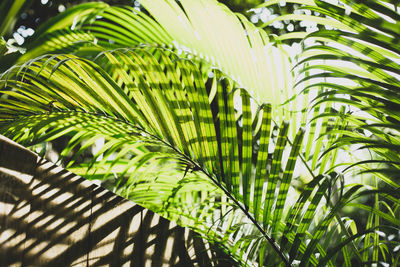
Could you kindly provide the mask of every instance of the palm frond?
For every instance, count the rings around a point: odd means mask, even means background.
[[[303,52],[298,58],[299,78],[297,85],[304,86],[303,93],[307,94],[311,91],[318,92],[312,101],[311,110],[314,109],[313,124],[324,119],[325,125],[316,147],[321,146],[322,142],[321,136],[325,136],[327,149],[321,154],[313,155],[312,170],[319,165],[322,174],[330,156],[336,159],[340,149],[367,150],[371,157],[352,164],[348,162],[344,172],[356,166],[362,170],[358,173],[370,174],[384,182],[392,189],[392,193],[398,191],[399,185],[398,180],[400,163],[399,152],[399,133],[397,125],[399,121],[399,57],[398,40],[399,34],[396,29],[400,20],[396,3],[384,1],[342,1],[336,4],[315,0],[317,1],[286,1],[302,4],[301,9],[319,13],[326,18],[318,18],[307,16],[307,20],[321,24],[321,28],[310,34],[296,33],[276,38],[283,41],[292,38],[302,38]],[[351,252],[345,244],[349,244],[359,261],[367,263],[380,261],[393,262],[395,257],[389,260],[386,256],[393,253],[381,248],[382,237],[378,233],[379,228],[391,227],[398,228],[392,209],[398,205],[394,201],[384,202],[379,201],[385,194],[376,193],[371,199],[372,205],[361,204],[360,200],[351,199],[348,205],[367,211],[369,215],[363,234],[347,235],[334,250],[342,249],[345,263],[350,264]],[[327,257],[333,258],[330,249],[319,264],[328,264]],[[291,14],[277,19],[306,19]],[[307,161],[312,150],[308,145],[305,154]],[[361,241],[354,236],[364,236],[363,246],[356,244]],[[334,161],[329,170],[340,170]],[[264,6],[277,3],[275,1],[268,1]],[[323,107],[327,107],[324,113],[317,112]],[[344,231],[340,218],[336,218]],[[377,182],[373,187],[382,188]],[[326,30],[323,26],[329,27],[334,29]]]
[[[20,14],[30,1],[24,0],[13,1],[9,0],[4,0],[0,5],[0,14],[3,18],[0,24],[0,36],[4,37],[5,36],[10,34],[17,20],[19,14]]]
[[[95,51],[99,51],[100,47],[111,49],[136,46],[140,44],[154,44],[165,47],[173,48],[180,53],[187,53],[191,58],[195,57],[202,58],[228,75],[249,92],[258,103],[269,102],[275,107],[273,112],[282,113],[275,110],[286,100],[282,97],[282,93],[287,94],[292,83],[290,59],[281,48],[269,44],[269,38],[264,31],[258,29],[241,14],[234,14],[223,5],[213,0],[192,1],[185,1],[179,4],[174,1],[166,0],[157,2],[151,1],[140,1],[146,12],[129,7],[113,7],[103,3],[88,3],[71,8],[46,22],[29,41],[28,52],[18,60],[22,62],[40,55],[37,53],[62,52],[73,52],[88,57],[92,56]],[[81,41],[92,41],[96,43],[82,52]],[[286,85],[276,76],[278,72],[286,74]]]
[[[323,86],[327,88],[326,92],[317,96],[314,101],[315,106],[328,102],[341,103],[352,106],[353,110],[359,110],[357,116],[350,114],[339,116],[348,123],[346,129],[340,130],[342,137],[330,145],[341,147],[353,143],[358,143],[378,154],[380,158],[385,159],[389,162],[394,162],[392,171],[398,170],[400,161],[398,155],[399,133],[396,125],[400,120],[398,112],[400,95],[398,94],[400,85],[398,60],[400,55],[400,51],[396,41],[399,34],[394,30],[400,18],[393,5],[381,3],[377,1],[366,1],[362,3],[355,1],[343,1],[344,5],[335,5],[315,0],[313,4],[307,5],[301,8],[319,12],[329,17],[333,20],[352,27],[352,31],[350,32],[338,27],[332,30],[319,30],[308,35],[307,38],[326,43],[322,46],[317,43],[306,48],[299,64],[306,62],[309,66],[300,71],[312,71],[316,73],[305,78],[309,80],[314,79],[316,82],[312,82],[313,87]],[[364,136],[366,132],[371,132],[373,138]],[[328,82],[318,82],[321,77],[326,78]],[[330,117],[338,117],[336,113],[328,113]]]
[[[157,1],[143,1],[146,12],[127,7],[111,7],[102,3],[90,3],[68,10],[42,26],[32,38],[28,52],[20,58],[21,67],[14,67],[2,75],[0,109],[0,132],[28,145],[50,140],[66,135],[70,136],[70,142],[61,155],[76,154],[68,164],[94,178],[101,178],[114,191],[144,204],[222,244],[241,264],[254,263],[267,264],[334,265],[336,256],[341,253],[345,262],[377,261],[390,253],[379,252],[381,238],[375,230],[385,227],[379,224],[380,220],[392,221],[397,228],[395,195],[375,195],[374,207],[351,202],[366,191],[358,184],[345,186],[335,172],[338,149],[357,143],[381,156],[363,163],[384,163],[393,168],[375,171],[380,178],[394,188],[399,186],[390,175],[398,174],[399,163],[398,112],[398,52],[396,25],[376,15],[382,14],[396,21],[399,15],[386,5],[370,1],[363,3],[344,1],[346,8],[319,1],[287,1],[306,4],[303,8],[332,17],[309,19],[338,29],[315,32],[307,37],[324,42],[328,40],[339,45],[306,47],[299,63],[304,95],[298,96],[290,89],[293,79],[291,62],[278,43],[289,36],[274,39],[274,47],[265,32],[257,28],[241,15],[232,13],[225,7],[211,0]],[[340,213],[345,206],[362,208],[371,214],[366,229],[358,233],[351,228],[351,219],[340,218]],[[304,164],[312,178],[293,205],[289,200],[296,182],[295,165]],[[103,148],[93,154],[93,162],[79,162],[78,158],[99,139],[104,140]],[[30,59],[41,55],[42,51],[73,52],[75,56],[63,54]],[[352,80],[351,87],[335,83],[335,79]],[[349,62],[347,67],[323,62]],[[279,72],[284,72],[287,82],[280,82]],[[331,237],[337,238],[338,246],[328,243]],[[304,19],[288,15],[277,19]],[[158,195],[146,191],[149,187],[159,191]],[[308,107],[308,98],[314,98],[312,107]],[[304,37],[304,33],[295,33],[294,37]],[[309,113],[314,117],[308,125]],[[359,164],[347,163],[351,168]],[[365,252],[372,247],[372,255]]]
[[[32,136],[36,136],[36,142],[47,140],[69,133],[75,133],[72,144],[80,144],[83,139],[90,141],[80,149],[84,149],[99,137],[107,139],[106,147],[117,147],[121,153],[117,159],[130,150],[123,148],[124,144],[130,145],[133,150],[137,148],[135,141],[140,140],[147,145],[164,147],[164,153],[156,153],[158,158],[169,157],[203,174],[225,194],[231,204],[238,208],[247,222],[243,226],[237,225],[224,235],[233,238],[232,247],[236,253],[257,258],[265,257],[259,253],[267,253],[267,257],[278,257],[289,265],[284,251],[275,240],[288,240],[293,246],[286,246],[289,251],[296,247],[300,248],[298,256],[294,255],[290,260],[301,259],[304,252],[311,262],[316,262],[315,249],[324,253],[325,248],[314,245],[321,237],[322,230],[315,234],[311,249],[305,244],[307,236],[302,234],[311,229],[312,221],[309,217],[321,203],[322,197],[315,197],[312,191],[317,188],[315,194],[322,196],[329,188],[327,181],[318,186],[319,179],[313,180],[311,190],[303,192],[298,203],[302,203],[289,218],[295,218],[301,222],[300,232],[293,228],[285,229],[285,219],[290,207],[286,200],[305,131],[300,129],[292,143],[286,122],[282,123],[278,132],[270,131],[277,126],[271,121],[271,105],[265,105],[252,110],[253,99],[231,80],[216,70],[208,87],[196,65],[185,59],[181,59],[169,51],[158,50],[159,63],[150,51],[142,48],[103,52],[98,60],[102,67],[86,59],[65,55],[45,57],[11,70],[4,76],[2,92],[10,97],[2,101],[1,108],[6,112],[1,115],[2,133],[12,136],[15,132],[22,133],[14,138],[34,144]],[[170,201],[182,187],[169,185]],[[288,160],[282,160],[289,140],[291,144]],[[130,167],[141,160],[133,158],[134,163],[128,163],[122,173],[128,173]],[[327,214],[334,215],[341,206],[334,206]],[[329,216],[320,227],[324,228],[332,221]],[[302,211],[309,202],[313,209],[307,212]],[[211,87],[216,89],[215,98],[210,98]],[[265,251],[259,248],[267,246],[273,250]],[[131,176],[130,183],[135,186],[135,178]],[[294,240],[286,237],[297,236]],[[33,107],[33,99],[38,100]],[[260,119],[261,127],[257,126]]]

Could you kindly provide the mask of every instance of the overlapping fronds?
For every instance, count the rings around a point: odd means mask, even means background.
[[[306,80],[312,80],[306,89],[313,89],[324,86],[325,92],[318,94],[313,101],[314,106],[329,103],[341,104],[352,107],[345,114],[335,111],[326,113],[322,115],[332,118],[339,118],[347,122],[347,128],[336,131],[341,135],[331,145],[331,149],[357,143],[363,148],[367,148],[377,154],[376,163],[380,163],[382,167],[374,166],[376,172],[383,180],[396,188],[399,187],[398,176],[400,172],[400,134],[398,125],[400,124],[400,96],[399,92],[400,84],[400,69],[399,65],[400,51],[398,44],[399,33],[397,29],[400,18],[396,4],[379,1],[344,1],[340,4],[336,5],[321,1],[294,1],[305,5],[301,7],[327,16],[329,23],[319,22],[322,26],[326,25],[336,27],[332,30],[320,29],[305,38],[317,41],[314,45],[306,47],[298,64],[307,63],[308,67],[301,69],[312,73],[298,83],[302,83]],[[332,23],[339,23],[347,27],[336,26]],[[365,163],[372,163],[369,158]],[[307,18],[314,22],[312,17]],[[350,26],[351,30],[345,29]]]
[[[396,263],[396,253],[384,253],[399,244],[377,234],[385,227],[399,228],[398,175],[400,166],[399,149],[399,57],[397,24],[399,15],[394,5],[375,1],[345,1],[337,6],[321,1],[287,1],[303,4],[302,8],[323,14],[328,18],[307,16],[310,20],[337,29],[316,31],[306,37],[329,44],[307,46],[299,62],[303,95],[294,95],[290,60],[279,47],[279,42],[291,37],[304,38],[305,32],[274,38],[274,47],[263,30],[258,29],[239,14],[233,14],[225,7],[212,0],[158,1],[142,0],[143,11],[128,7],[111,7],[103,3],[87,3],[67,10],[41,26],[27,45],[27,52],[18,59],[21,64],[4,73],[1,78],[0,132],[28,146],[67,135],[71,140],[60,156],[74,155],[66,164],[80,174],[103,181],[103,185],[120,194],[194,229],[212,241],[219,242],[230,255],[243,264],[273,265],[277,263],[307,265],[334,266],[338,258],[346,263],[366,264],[381,261]],[[373,172],[395,190],[381,189],[377,183],[368,190],[360,190],[361,184],[345,184],[342,174],[334,172],[339,149],[357,143],[379,156],[359,163],[345,162],[349,170],[355,165],[364,166],[366,172]],[[340,214],[345,206],[365,210],[369,215],[367,225],[360,232],[352,218],[342,218]],[[309,180],[304,189],[296,191],[295,184],[300,183],[294,169],[302,164],[307,169]],[[104,144],[94,153],[92,162],[83,162],[78,157],[99,140]],[[365,205],[355,199],[373,195],[373,205]],[[306,16],[285,15],[274,20],[302,19]],[[366,164],[382,164],[380,169],[365,168]],[[49,55],[29,60],[48,52],[73,54]],[[279,2],[270,0],[264,6]]]
[[[83,32],[95,38],[93,49],[104,47],[108,49],[122,47],[133,47],[139,44],[154,44],[175,49],[179,52],[187,53],[192,57],[202,58],[223,71],[243,87],[247,89],[255,100],[260,103],[269,102],[276,108],[285,101],[284,95],[290,94],[292,79],[289,58],[282,49],[272,46],[269,42],[269,38],[264,31],[258,29],[242,15],[232,13],[229,9],[213,0],[189,1],[176,2],[172,0],[163,1],[140,1],[145,11],[136,9],[132,7],[119,7],[109,6],[103,3],[89,3],[72,8],[51,19],[38,29],[37,33],[32,37],[30,43],[38,44],[33,51],[29,51],[21,58],[20,62],[37,56],[36,52],[44,52],[60,51],[59,43],[63,43],[68,52],[78,48],[75,44],[91,38],[85,35],[81,41],[75,38]],[[69,31],[66,41],[62,33]],[[278,78],[285,73],[285,79]],[[90,48],[86,53],[91,54]]]
[[[106,140],[104,147],[97,155],[103,154],[109,149],[117,153],[116,160],[124,159],[126,163],[121,173],[128,173],[130,168],[140,161],[140,141],[145,145],[164,147],[161,152],[154,153],[155,157],[175,159],[187,171],[199,172],[220,189],[228,199],[227,206],[233,206],[240,210],[245,221],[231,226],[220,238],[227,236],[235,253],[251,260],[272,262],[279,259],[288,264],[296,260],[317,263],[316,251],[322,255],[326,249],[316,244],[336,214],[359,187],[355,187],[344,194],[332,208],[327,210],[325,219],[318,223],[317,232],[312,231],[313,217],[330,185],[329,178],[317,176],[302,194],[294,207],[287,200],[296,163],[302,147],[304,131],[300,128],[293,140],[289,133],[286,121],[277,126],[271,119],[271,104],[257,106],[245,90],[237,88],[237,84],[217,71],[207,81],[193,62],[178,57],[169,51],[137,48],[104,52],[98,58],[99,65],[89,60],[67,55],[49,56],[30,62],[19,68],[14,68],[2,76],[3,93],[10,96],[1,102],[1,132],[9,136],[31,143],[47,140],[69,133],[74,133],[72,142],[80,145],[82,140],[89,140],[79,149],[83,150],[100,137]],[[174,194],[185,186],[196,187],[196,183],[191,184],[190,179],[183,179],[177,187],[170,184],[168,191]],[[131,158],[132,164],[122,157],[128,152],[139,156]],[[314,236],[310,246],[306,245],[308,230]],[[288,251],[297,251],[287,258]],[[107,153],[102,163],[109,161]],[[282,156],[288,152],[287,160]]]
[[[400,133],[398,125],[400,124],[400,93],[400,69],[399,65],[400,51],[398,47],[400,15],[397,1],[359,1],[347,0],[334,4],[330,1],[303,1],[286,1],[301,4],[301,9],[319,13],[323,18],[310,16],[286,15],[274,20],[293,19],[303,19],[319,24],[319,28],[312,33],[293,33],[277,38],[283,40],[290,38],[302,38],[303,52],[298,59],[299,72],[306,75],[300,78],[297,84],[304,86],[304,91],[307,95],[310,91],[318,92],[311,103],[313,108],[330,107],[323,113],[314,115],[314,121],[325,119],[325,121],[343,121],[340,127],[326,127],[322,132],[326,131],[331,137],[323,154],[324,158],[330,153],[337,153],[338,149],[347,149],[353,152],[357,150],[365,150],[371,154],[365,153],[356,163],[344,162],[349,167],[342,169],[344,174],[358,166],[358,174],[371,174],[375,182],[371,184],[376,190],[375,195],[369,197],[369,204],[362,204],[357,199],[351,205],[369,212],[366,229],[375,229],[365,235],[363,246],[358,248],[360,252],[357,258],[365,262],[386,262],[397,265],[398,259],[394,248],[399,241],[397,235],[389,242],[385,234],[377,234],[376,229],[382,231],[386,227],[398,229],[398,204],[394,195],[398,196],[400,168]],[[344,249],[344,262],[351,264],[350,257]],[[277,1],[268,1],[263,7],[277,3]],[[390,188],[387,194],[380,191],[384,187]],[[382,185],[374,179],[384,181],[387,185]],[[327,263],[323,260],[320,265]],[[315,165],[313,160],[313,170]]]

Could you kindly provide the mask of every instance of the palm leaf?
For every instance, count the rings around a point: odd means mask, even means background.
[[[281,64],[289,61],[289,57],[281,49],[270,45],[268,36],[253,25],[242,15],[232,13],[224,6],[213,0],[191,1],[184,1],[179,4],[169,0],[155,2],[151,1],[141,1],[142,5],[151,16],[142,11],[129,7],[111,7],[103,3],[88,3],[71,8],[48,21],[36,31],[35,35],[29,40],[28,52],[20,58],[19,63],[34,58],[41,52],[73,52],[86,57],[92,57],[99,47],[108,48],[132,47],[145,43],[174,48],[178,52],[190,53],[190,57],[199,57],[222,70],[248,91],[258,103],[269,102],[275,107],[273,111],[282,114],[277,108],[285,99],[281,98],[280,90],[276,89],[282,82],[277,78],[276,69],[286,74],[290,85],[290,63]],[[83,41],[91,41],[97,44],[84,49],[79,44]]]
[[[10,34],[17,20],[18,16],[24,9],[28,5],[30,1],[22,0],[20,0],[14,1],[7,0],[2,2],[0,5],[0,14],[3,18],[1,23],[0,24],[0,36],[4,37],[5,36]]]
[[[305,62],[310,66],[304,70],[322,69],[326,74],[315,74],[305,78],[312,79],[322,77],[327,77],[329,83],[313,83],[313,86],[326,86],[331,89],[316,98],[318,104],[326,102],[341,102],[347,105],[351,105],[366,112],[356,119],[352,116],[341,117],[350,122],[348,131],[341,132],[345,136],[350,134],[350,138],[340,139],[336,142],[338,148],[353,142],[358,142],[365,145],[364,147],[372,150],[388,161],[396,162],[394,168],[398,167],[400,160],[397,156],[398,152],[390,153],[397,148],[399,134],[397,129],[393,128],[392,124],[399,122],[399,115],[397,111],[399,103],[399,97],[398,90],[400,83],[398,76],[399,66],[396,62],[400,55],[397,42],[398,34],[394,29],[400,18],[392,6],[383,4],[377,1],[368,1],[361,3],[354,1],[344,1],[347,7],[339,6],[320,1],[313,1],[316,4],[302,7],[313,11],[317,11],[353,28],[352,33],[340,29],[328,30],[320,30],[311,34],[307,38],[328,42],[327,45],[313,45],[304,50],[303,60],[298,64]],[[369,138],[360,137],[353,139],[355,127],[360,127],[372,132],[379,140],[373,141]],[[343,86],[332,82],[334,78],[348,79],[357,86]],[[318,60],[325,60],[331,64],[314,64]],[[348,95],[352,97],[339,98],[339,94]],[[344,62],[348,62],[349,70],[343,67]],[[383,19],[379,14],[385,14]],[[320,100],[324,95],[326,100]],[[346,50],[339,48],[346,46]]]
[[[297,83],[306,87],[302,91],[308,94],[310,90],[319,91],[313,101],[314,121],[324,119],[329,132],[322,134],[328,139],[327,148],[321,155],[314,154],[313,169],[319,164],[322,170],[327,163],[329,154],[336,158],[341,149],[363,149],[372,152],[372,158],[362,160],[358,163],[353,164],[349,162],[350,168],[361,168],[361,173],[368,173],[378,177],[396,191],[399,186],[397,180],[399,174],[400,158],[398,158],[399,133],[396,125],[399,121],[398,107],[399,103],[399,53],[397,24],[400,22],[396,3],[389,4],[384,1],[343,1],[337,5],[318,0],[314,1],[286,1],[304,4],[301,8],[322,14],[326,19],[307,16],[308,20],[332,27],[333,30],[320,29],[306,36],[304,33],[294,33],[277,39],[284,40],[305,37],[302,41],[304,46],[303,52],[298,61],[300,75],[304,75]],[[372,229],[383,228],[382,220],[392,218],[392,208],[394,203],[390,202],[384,206],[378,204],[382,194],[375,194],[373,207],[355,201],[349,204],[368,211],[369,217],[365,232],[364,251],[353,245],[359,242],[354,236],[345,237],[341,248],[345,255],[345,262],[350,263],[350,256],[345,243],[349,244],[360,262],[377,262],[382,259],[387,260],[385,251],[380,249],[381,237]],[[324,113],[318,114],[317,110],[326,105],[332,106]],[[278,19],[300,19],[295,15],[287,15]],[[333,127],[327,123],[335,120],[337,126]],[[317,42],[306,45],[307,38]],[[311,148],[307,146],[306,159],[310,154]],[[276,3],[276,1],[268,1],[264,6]],[[337,167],[333,162],[329,170],[333,170]],[[322,263],[327,264],[325,255]],[[337,253],[339,246],[333,250]],[[332,258],[330,250],[327,255]],[[341,120],[342,126],[338,127]],[[307,251],[303,255],[309,255]]]
[[[83,139],[90,141],[79,150],[83,151],[99,137],[107,139],[105,147],[114,147],[110,154],[118,147],[121,152],[116,158],[120,160],[124,153],[137,149],[136,140],[140,140],[147,146],[162,146],[165,152],[155,154],[157,158],[168,157],[199,171],[225,193],[231,204],[237,207],[248,222],[242,226],[237,225],[236,231],[227,231],[223,236],[233,237],[232,249],[238,254],[259,258],[261,243],[268,243],[283,261],[287,261],[283,252],[271,236],[286,238],[282,231],[288,207],[285,200],[292,177],[296,160],[300,152],[304,132],[300,129],[295,139],[287,163],[283,164],[282,155],[290,135],[287,124],[283,123],[277,136],[267,129],[271,127],[271,109],[266,106],[253,112],[250,106],[251,100],[248,94],[241,90],[235,90],[235,83],[227,78],[217,77],[222,74],[215,71],[212,88],[216,88],[215,102],[219,107],[213,110],[209,98],[209,91],[198,68],[190,61],[180,59],[169,51],[162,55],[162,49],[157,52],[163,60],[162,64],[158,63],[153,55],[145,49],[106,51],[98,59],[103,68],[90,61],[72,56],[63,55],[40,59],[27,64],[20,69],[13,69],[5,76],[3,92],[13,98],[2,100],[1,109],[8,111],[1,117],[2,133],[11,136],[18,132],[17,139],[31,144],[60,136],[69,133],[76,133],[73,144],[78,145]],[[183,186],[165,186],[169,196],[165,203],[171,202]],[[312,198],[310,194],[302,194],[302,203],[311,203],[316,208],[322,198]],[[308,249],[304,242],[294,241],[302,246],[300,253],[313,253],[313,249]],[[128,163],[122,173],[126,173],[141,160],[134,158],[132,164]],[[43,100],[36,103],[36,109],[30,110],[31,96]],[[260,164],[249,163],[260,149]],[[302,231],[310,229],[311,221],[303,220]],[[141,185],[132,175],[128,180],[132,186]],[[270,150],[269,146],[273,147],[271,163],[266,155]],[[260,173],[256,184],[252,173]],[[261,117],[261,128],[254,122]],[[326,192],[326,187],[317,187],[322,193]],[[252,215],[258,211],[260,222]],[[258,242],[254,242],[255,235],[262,239]],[[132,149],[124,149],[124,144],[130,145]],[[279,194],[278,200],[273,198],[274,194]],[[259,148],[252,146],[259,141]],[[311,261],[315,262],[315,256],[310,256]],[[330,214],[336,214],[337,206]],[[321,253],[325,248],[317,247]],[[270,250],[268,256],[275,257]],[[235,102],[236,97],[242,101]],[[106,127],[98,127],[99,123]]]
[[[369,58],[354,59],[351,55],[332,48],[310,47],[304,54],[310,64],[301,70],[306,76],[300,83],[323,77],[329,79],[333,77],[352,79],[362,87],[352,99],[340,98],[336,93],[349,93],[349,89],[329,82],[306,85],[305,93],[313,87],[320,88],[321,94],[315,96],[315,106],[308,110],[306,100],[300,113],[295,105],[287,105],[286,99],[298,99],[288,90],[292,80],[291,63],[282,50],[272,47],[266,34],[245,19],[210,0],[189,1],[142,1],[150,15],[125,7],[110,7],[104,4],[91,3],[69,10],[43,26],[33,38],[32,49],[20,59],[24,66],[10,70],[2,76],[2,93],[8,95],[0,104],[1,132],[29,145],[67,135],[71,135],[71,142],[62,154],[66,155],[75,148],[77,157],[101,137],[105,139],[104,148],[94,155],[94,159],[104,158],[87,166],[95,169],[106,166],[101,176],[109,181],[111,173],[119,174],[112,188],[121,194],[150,205],[155,209],[162,202],[168,216],[182,221],[211,239],[223,243],[243,265],[247,260],[274,263],[279,259],[288,265],[299,260],[303,264],[317,265],[320,258],[332,266],[332,256],[342,251],[348,259],[347,246],[353,244],[357,237],[349,236],[338,214],[359,186],[350,187],[334,205],[329,198],[335,181],[321,175],[313,178],[293,206],[286,199],[293,180],[297,158],[301,159],[313,176],[313,171],[323,174],[328,161],[332,157],[331,170],[334,166],[337,153],[334,149],[356,141],[384,156],[395,147],[396,137],[381,130],[382,126],[395,130],[398,117],[395,108],[398,100],[388,98],[389,94],[397,96],[397,81],[387,73],[396,72],[398,67],[391,62],[381,69],[376,68],[386,59],[371,50],[371,45],[351,43],[342,32],[336,30],[336,42],[351,46]],[[341,102],[364,108],[379,120],[372,124],[365,119],[338,112],[329,102]],[[359,18],[367,3],[353,5],[356,14],[332,24],[347,29],[358,19],[355,30],[367,32],[368,19]],[[320,242],[329,226],[340,224],[344,244],[330,251],[328,242]],[[148,177],[160,177],[159,173],[151,170],[159,160],[167,158],[173,163],[165,170],[183,179],[164,177],[157,183]],[[309,9],[324,12],[334,18],[347,15],[343,9],[316,1]],[[191,191],[199,185],[182,171],[194,170],[215,187],[199,187],[200,199]],[[343,69],[332,66],[311,64],[316,59],[350,61],[359,67]],[[29,58],[39,55],[42,48],[47,45],[46,51],[73,52],[86,58],[67,55],[47,56],[26,62]],[[363,127],[372,131],[381,140],[372,141],[351,131],[357,127]],[[93,61],[96,53],[106,48],[133,47],[140,43],[153,43],[157,45],[103,52]],[[327,202],[324,218],[320,222],[311,220],[324,204],[323,195]],[[316,117],[307,133],[297,127],[306,125],[308,111]],[[378,28],[387,34],[394,34],[393,26],[379,20]],[[282,84],[277,80],[280,69],[286,74],[289,82]],[[163,192],[161,197],[145,193],[150,186]],[[179,53],[183,50],[185,59],[157,46],[171,47]],[[381,35],[376,38],[380,44],[396,39]],[[321,32],[309,37],[325,41],[328,35]],[[232,78],[216,70],[208,76],[210,64],[216,66]],[[392,55],[397,52],[383,47],[384,55]],[[375,107],[376,101],[385,99],[387,105]],[[305,134],[307,140],[304,160],[302,144]],[[328,74],[311,74],[316,69],[324,69]],[[374,238],[374,260],[377,254],[377,238]],[[375,218],[387,216],[376,209]],[[379,11],[394,17],[390,12],[379,7]],[[63,33],[67,33],[68,41],[61,42]],[[364,17],[377,19],[370,11]],[[389,162],[398,162],[393,152]],[[211,188],[220,188],[217,194],[211,194]],[[157,147],[158,153],[148,152],[151,147]],[[284,119],[292,119],[291,129]],[[319,138],[313,150],[312,145],[318,134]],[[379,117],[382,112],[388,116],[383,120]],[[324,145],[332,147],[322,153]],[[317,133],[317,122],[323,126]],[[325,137],[325,129],[333,129]],[[349,75],[350,70],[361,76]],[[382,95],[376,88],[384,88]],[[306,166],[311,159],[312,168]],[[272,54],[278,50],[278,58]],[[109,162],[110,155],[116,158]]]

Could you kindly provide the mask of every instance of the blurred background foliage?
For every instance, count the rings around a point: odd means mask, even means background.
[[[24,1],[20,14],[7,33],[2,36],[6,39],[13,39],[8,43],[15,43],[22,45],[29,36],[33,35],[35,29],[50,18],[62,12],[71,7],[79,4],[94,1],[80,0],[31,0],[29,1]],[[244,15],[252,22],[258,26],[280,15],[307,12],[309,11],[295,11],[299,5],[285,2],[266,8],[253,8],[265,2],[261,0],[220,0],[221,3],[229,7],[232,11],[240,13]],[[266,32],[273,34],[280,35],[291,32],[298,31],[314,30],[317,26],[312,24],[306,24],[303,22],[295,22],[286,20],[274,23],[271,27],[265,28]],[[140,3],[134,0],[104,0],[103,2],[113,5],[125,5],[134,6],[139,9]],[[319,15],[318,13],[313,15]]]

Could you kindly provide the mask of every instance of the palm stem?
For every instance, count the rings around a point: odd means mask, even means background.
[[[351,236],[347,230],[343,222],[338,214],[335,214],[335,217],[339,224],[341,229],[345,233],[348,238],[352,237]],[[316,177],[312,170],[307,163],[304,157],[300,154],[299,155],[299,156],[301,160],[307,169],[311,176],[312,176],[314,180]],[[358,251],[354,243],[354,241],[353,239],[350,243],[350,245],[353,251],[357,257],[360,262],[362,262],[363,261],[361,256]],[[326,199],[328,206],[333,207],[333,204],[329,200],[325,192],[324,195],[324,196]],[[292,142],[287,138],[288,143],[292,146]]]
[[[250,212],[246,209],[244,205],[239,202],[228,190],[211,175],[205,170],[196,162],[195,162],[185,154],[183,153],[160,138],[144,130],[137,126],[133,126],[142,132],[147,134],[155,139],[182,156],[191,164],[203,173],[218,187],[235,203],[246,216],[255,226],[263,236],[270,244],[280,257],[286,266],[291,266],[289,261],[284,254],[280,249],[278,245],[273,238],[268,235]]]

